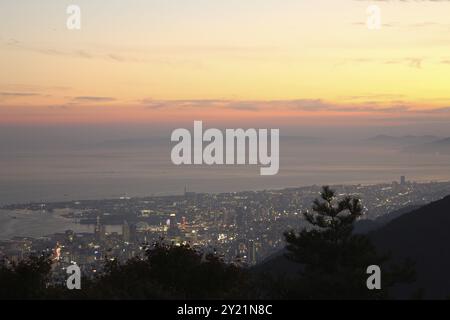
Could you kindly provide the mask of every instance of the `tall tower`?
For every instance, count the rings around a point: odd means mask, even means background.
[[[131,230],[130,226],[126,220],[125,220],[122,226],[122,233],[123,241],[126,242],[130,242],[131,236],[130,238]]]
[[[258,244],[253,240],[249,240],[248,243],[247,247],[248,255],[248,260],[249,264],[253,265],[257,265],[256,264],[258,260]]]

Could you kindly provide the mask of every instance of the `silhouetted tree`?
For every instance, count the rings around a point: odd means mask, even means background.
[[[101,275],[85,284],[85,298],[104,299],[220,299],[239,295],[246,278],[243,270],[231,264],[227,264],[218,256],[214,254],[204,254],[186,245],[170,245],[158,242],[146,251],[146,259],[132,258],[122,265],[115,261],[108,261]]]
[[[353,225],[357,218],[362,215],[362,207],[359,199],[347,196],[340,200],[336,199],[335,192],[328,187],[323,187],[321,198],[314,201],[312,211],[303,213],[304,217],[313,227],[299,232],[291,231],[284,234],[287,242],[287,258],[299,264],[300,274],[298,282],[288,290],[287,296],[291,298],[308,299],[374,299],[388,298],[388,289],[397,283],[411,281],[415,272],[408,263],[398,266],[388,266],[389,256],[379,254],[366,235],[353,234]],[[369,276],[366,272],[369,265],[377,265],[381,267],[382,273],[382,290],[368,290],[366,283]]]
[[[40,256],[32,256],[17,263],[10,262],[6,259],[3,259],[0,264],[0,299],[6,300],[9,299],[42,299],[46,297],[51,268],[51,262],[47,256],[42,255]]]

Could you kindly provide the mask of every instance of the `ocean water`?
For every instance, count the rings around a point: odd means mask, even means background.
[[[81,225],[76,223],[70,219],[67,219],[57,214],[31,212],[22,210],[20,211],[14,211],[0,210],[0,240],[9,239],[16,236],[23,237],[38,237],[48,235],[57,232],[63,232],[66,230],[71,229],[77,232],[93,232],[93,226]]]
[[[169,141],[161,140],[154,142],[126,142],[77,147],[67,147],[40,149],[35,148],[15,150],[0,153],[0,205],[18,203],[70,200],[116,198],[124,195],[139,196],[181,194],[186,186],[189,191],[202,192],[221,192],[247,190],[255,190],[324,184],[342,184],[390,182],[405,174],[408,179],[417,181],[440,180],[450,180],[450,155],[409,154],[384,147],[369,147],[363,144],[328,143],[314,142],[282,137],[280,149],[280,172],[274,176],[260,176],[259,166],[176,166],[172,164],[170,157],[171,146]]]
[[[66,231],[67,230],[72,230],[78,233],[93,233],[95,226],[91,225],[80,224],[72,219],[66,218],[59,213],[35,212],[24,210],[0,210],[0,240],[7,240],[16,237],[40,237]],[[113,232],[122,233],[121,226],[106,225],[105,227],[107,233]]]

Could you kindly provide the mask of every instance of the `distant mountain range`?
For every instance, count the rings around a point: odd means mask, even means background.
[[[405,148],[404,150],[405,152],[420,153],[447,154],[450,154],[450,138],[444,138],[446,139],[441,139],[421,144],[413,145]]]
[[[450,298],[450,241],[450,195],[443,199],[418,208],[411,207],[400,210],[372,222],[364,221],[357,223],[355,232],[366,232],[370,230],[369,236],[381,253],[390,252],[395,262],[408,257],[416,264],[417,279],[415,283],[397,288],[394,292],[398,298],[410,298],[412,294],[423,288],[424,298],[443,299]],[[299,266],[285,258],[286,251],[282,250],[257,266],[257,270],[271,273],[284,275],[293,274],[299,270]]]
[[[399,136],[381,135],[377,135],[366,140],[366,142],[372,145],[388,146],[393,147],[404,147],[421,144],[433,142],[441,138],[431,135],[416,136],[414,135]]]
[[[400,151],[410,153],[446,154],[450,154],[450,138],[441,138],[436,136],[430,135],[417,136],[411,135],[401,136],[378,135],[365,140],[365,141],[368,146],[384,147],[397,149]]]

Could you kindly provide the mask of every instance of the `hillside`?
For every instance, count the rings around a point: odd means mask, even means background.
[[[368,235],[380,252],[390,252],[394,261],[399,261],[409,257],[416,265],[417,280],[414,284],[397,288],[396,293],[398,298],[409,298],[421,288],[424,289],[424,298],[444,299],[450,296],[450,277],[448,273],[450,269],[450,249],[446,248],[450,241],[450,195],[443,199],[418,208],[409,208],[413,211],[401,210],[394,213],[395,218],[388,222],[384,219],[370,224],[356,225],[356,229],[363,233],[368,229],[377,228]],[[291,262],[284,257],[285,249],[271,256],[254,269],[259,272],[267,272],[272,274],[285,275],[293,274],[299,270],[299,266]]]
[[[450,276],[448,273],[450,269],[450,251],[447,247],[450,242],[450,195],[443,199],[429,204],[407,214],[405,214],[395,219],[383,227],[371,233],[370,236],[376,246],[383,251],[390,251],[395,258],[411,258],[416,264],[417,280],[414,288],[423,288],[427,298],[445,298],[450,296]]]

